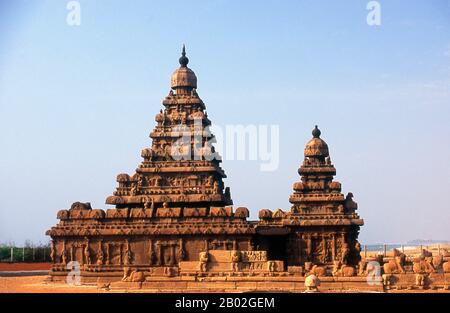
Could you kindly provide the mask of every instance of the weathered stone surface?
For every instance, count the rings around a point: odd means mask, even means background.
[[[331,284],[344,288],[338,280],[328,276],[334,263],[339,260],[344,267],[339,267],[340,278],[351,279],[359,262],[358,231],[363,222],[356,213],[357,207],[350,192],[345,198],[341,191],[341,183],[332,180],[336,171],[329,158],[328,146],[320,137],[320,131],[316,128],[313,132],[313,138],[306,145],[303,164],[300,168],[301,181],[294,184],[290,211],[265,209],[260,211],[258,222],[248,222],[249,210],[240,206],[233,212],[230,189],[224,183],[225,173],[220,166],[221,159],[212,145],[214,138],[208,128],[211,124],[204,104],[197,92],[197,78],[192,70],[187,67],[188,60],[183,49],[179,68],[172,74],[171,89],[163,101],[163,108],[155,117],[156,126],[150,134],[151,144],[141,150],[142,161],[133,174],[121,173],[116,176],[117,187],[105,202],[116,206],[107,210],[92,209],[90,203],[75,202],[68,210],[60,210],[57,215],[60,222],[46,233],[52,237],[51,255],[53,264],[51,273],[52,279],[63,279],[70,270],[66,267],[71,261],[78,262],[83,282],[102,280],[131,288],[152,288],[156,290],[279,290],[302,291],[306,288],[298,281],[312,271]],[[188,133],[186,142],[179,141]]]
[[[274,236],[277,235],[284,239],[277,243],[285,247],[288,266],[301,266],[307,263],[331,267],[335,261],[340,261],[343,265],[356,266],[360,260],[360,245],[357,240],[359,228],[363,223],[356,212],[357,204],[353,200],[353,194],[349,193],[345,198],[341,192],[341,183],[332,180],[337,171],[331,163],[328,146],[320,137],[321,133],[317,126],[312,132],[313,138],[306,144],[303,163],[299,170],[302,180],[293,184],[294,192],[289,199],[292,204],[290,212],[285,212],[279,209],[272,212],[266,209],[259,212],[260,221],[256,229],[261,236],[259,241],[260,247],[269,250],[274,246]],[[350,268],[345,273],[350,276]]]

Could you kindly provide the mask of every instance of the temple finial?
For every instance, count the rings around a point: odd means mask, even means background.
[[[315,138],[319,138],[321,134],[321,131],[319,130],[317,125],[315,125],[315,127],[312,132],[313,137]]]
[[[183,43],[182,54],[183,55],[179,58],[179,62],[181,66],[182,67],[186,67],[189,62],[189,59],[186,57],[185,46]]]

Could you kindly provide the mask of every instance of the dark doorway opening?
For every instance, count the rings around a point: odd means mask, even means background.
[[[279,260],[284,261],[285,268],[287,265],[287,257],[286,253],[287,235],[271,235],[269,236],[260,236],[257,240],[256,245],[259,250],[263,250],[267,251],[268,256],[268,260]]]

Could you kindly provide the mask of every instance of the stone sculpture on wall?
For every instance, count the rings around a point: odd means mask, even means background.
[[[303,163],[299,170],[300,180],[294,184],[290,211],[264,209],[259,212],[259,221],[248,222],[249,209],[242,207],[233,208],[230,189],[225,184],[226,175],[221,166],[221,159],[213,147],[214,135],[208,130],[211,125],[205,106],[197,91],[197,76],[188,66],[189,61],[183,48],[178,67],[172,75],[170,91],[163,101],[163,108],[155,115],[155,127],[150,134],[151,143],[141,151],[142,160],[133,174],[121,173],[116,176],[117,187],[105,202],[115,207],[105,210],[93,209],[89,202],[74,202],[69,209],[60,210],[57,215],[60,222],[46,233],[51,236],[52,279],[61,279],[68,271],[65,265],[71,260],[81,264],[81,275],[86,281],[101,278],[122,279],[124,283],[147,283],[146,277],[151,276],[169,278],[182,275],[193,275],[202,278],[215,275],[279,277],[313,273],[316,277],[329,276],[332,270],[335,276],[347,277],[355,275],[356,267],[360,262],[360,246],[357,240],[359,229],[363,222],[356,213],[357,205],[351,192],[344,198],[341,183],[333,180],[336,171],[330,159],[328,145],[320,137],[320,130],[316,127],[313,131],[313,138],[306,144]],[[194,136],[201,131],[202,137]]]
[[[209,269],[207,267],[209,259],[209,253],[206,251],[202,252],[201,251],[199,258],[199,266],[200,272],[205,272]]]
[[[264,246],[270,246],[271,237],[263,235],[271,232],[270,228],[283,227],[287,238],[287,243],[286,251],[289,251],[288,266],[300,266],[309,263],[320,266],[325,265],[332,267],[335,261],[339,261],[342,265],[355,266],[360,262],[360,255],[361,247],[357,240],[359,229],[363,222],[356,213],[357,205],[353,200],[353,194],[349,193],[345,198],[341,191],[341,183],[332,180],[336,171],[330,160],[328,145],[320,137],[321,133],[316,125],[312,133],[313,138],[306,144],[303,163],[299,170],[302,180],[293,184],[294,192],[289,199],[292,204],[290,212],[285,212],[279,209],[272,213],[269,209],[264,209],[259,212],[260,223],[257,228],[257,232],[261,233]]]

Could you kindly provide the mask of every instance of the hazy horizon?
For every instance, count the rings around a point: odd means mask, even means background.
[[[120,1],[101,2],[81,0],[81,25],[72,27],[66,23],[67,1],[22,1],[0,2],[0,110],[1,122],[0,203],[0,243],[12,241],[19,245],[26,240],[46,242],[45,231],[57,223],[56,213],[76,201],[91,202],[94,208],[111,208],[103,203],[116,187],[115,176],[123,172],[132,173],[141,161],[140,150],[152,144],[148,135],[155,125],[154,118],[170,88],[170,76],[177,67],[182,43],[186,44],[189,67],[197,74],[199,95],[204,102],[213,125],[280,125],[280,166],[275,172],[261,172],[258,161],[225,160],[221,165],[228,177],[224,183],[231,188],[234,207],[245,206],[251,210],[250,220],[257,220],[257,211],[263,208],[288,210],[292,184],[300,179],[297,170],[303,160],[303,150],[314,126],[318,125],[329,148],[332,161],[337,170],[336,180],[342,183],[343,193],[352,192],[365,225],[361,227],[359,239],[361,243],[401,243],[417,239],[450,240],[450,202],[447,197],[450,183],[450,1],[381,1],[381,26],[369,26],[366,21],[368,1],[353,0],[342,3],[327,1],[267,1],[262,5],[256,1],[199,1],[188,4],[182,1],[136,1],[127,6]]]

